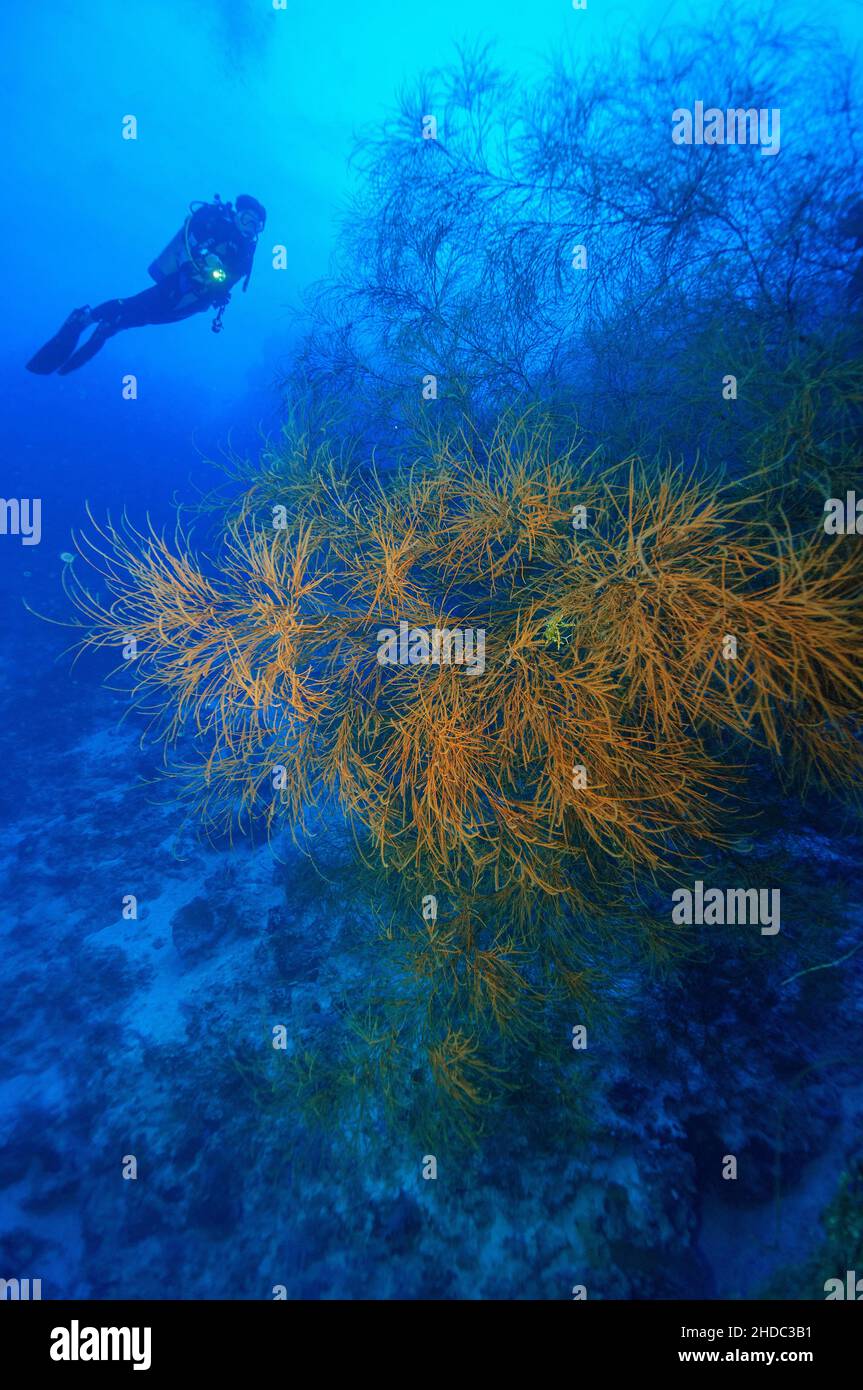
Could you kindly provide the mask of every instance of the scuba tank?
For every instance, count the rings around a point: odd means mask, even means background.
[[[169,276],[177,271],[187,258],[186,253],[186,244],[188,224],[191,219],[187,218],[186,222],[172,238],[158,257],[153,260],[148,268],[148,273],[155,282],[160,283]]]

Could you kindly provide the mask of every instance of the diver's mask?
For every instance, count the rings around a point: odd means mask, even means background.
[[[264,223],[260,217],[253,209],[243,208],[235,211],[234,215],[237,226],[244,238],[256,241],[263,230]]]

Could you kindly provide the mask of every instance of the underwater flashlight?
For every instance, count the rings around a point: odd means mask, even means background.
[[[225,283],[228,277],[226,269],[217,255],[213,253],[204,253],[196,263],[196,270],[199,277],[205,281],[211,281],[221,284]]]

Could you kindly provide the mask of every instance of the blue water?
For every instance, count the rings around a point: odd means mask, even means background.
[[[853,956],[834,987],[806,1001],[703,961],[686,977],[642,987],[591,1058],[598,1104],[589,1124],[505,1112],[473,1152],[440,1150],[438,1180],[426,1182],[413,1137],[358,1142],[346,1129],[308,1126],[290,1095],[268,1110],[242,1063],[267,1064],[271,1026],[329,1048],[344,1025],[339,1000],[375,967],[366,947],[378,929],[347,826],[330,812],[316,829],[313,860],[290,843],[208,842],[162,775],[160,747],[140,742],[145,723],[108,683],[110,660],[90,653],[73,666],[63,558],[91,512],[172,526],[175,501],[189,506],[222,480],[213,460],[256,453],[292,404],[283,387],[313,313],[308,295],[344,248],[353,199],[364,190],[360,154],[420,73],[451,64],[456,45],[494,44],[497,59],[527,90],[549,59],[704,21],[727,56],[735,40],[723,4],[626,0],[577,12],[567,0],[436,0],[433,5],[251,0],[196,5],[61,0],[50,6],[5,7],[0,18],[0,75],[6,108],[0,262],[4,266],[3,497],[42,499],[40,544],[0,535],[4,755],[0,977],[0,1278],[42,1278],[44,1297],[269,1298],[282,1285],[289,1298],[568,1298],[577,1283],[592,1297],[749,1297],[819,1248],[819,1215],[862,1146],[860,956]],[[205,315],[117,335],[82,371],[63,378],[27,374],[23,364],[74,307],[146,289],[148,264],[184,220],[189,201],[255,195],[268,211],[248,292],[235,291],[219,336]],[[856,824],[831,803],[790,804],[760,842],[792,857],[800,921],[848,891],[829,949],[838,956],[859,941]],[[863,38],[859,6],[834,0],[818,8],[850,58]],[[741,1197],[716,1181],[717,1155],[743,1153]],[[774,1106],[784,1095],[805,1097],[791,1122]],[[127,114],[138,118],[137,140],[120,137]],[[137,920],[121,915],[126,894],[138,898]],[[122,397],[127,374],[137,378],[137,399]],[[272,268],[274,246],[285,247],[286,269]],[[138,1161],[135,1181],[122,1176],[129,1155]],[[789,96],[806,112],[801,84]]]

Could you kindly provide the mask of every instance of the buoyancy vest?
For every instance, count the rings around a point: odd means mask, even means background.
[[[201,296],[214,301],[225,299],[235,285],[244,278],[246,287],[251,272],[255,243],[244,239],[234,223],[230,204],[217,203],[193,205],[182,226],[148,268],[148,273],[158,284],[183,269],[189,283]]]

